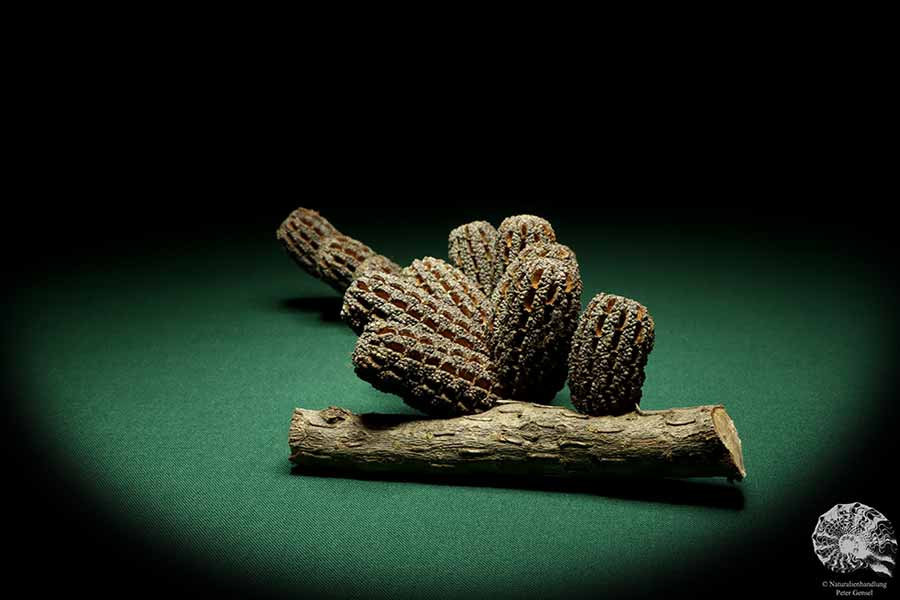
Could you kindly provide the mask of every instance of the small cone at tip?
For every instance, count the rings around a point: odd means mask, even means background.
[[[518,215],[505,218],[497,231],[494,254],[494,281],[496,286],[499,282],[509,265],[527,245],[541,242],[550,243],[556,242],[556,235],[551,224],[546,220],[540,217],[532,215]]]
[[[634,300],[620,296],[602,293],[594,297],[579,320],[569,355],[569,385],[573,406],[582,413],[593,415],[619,415],[631,411],[640,403],[645,375],[645,367],[655,339],[655,324],[647,308]]]

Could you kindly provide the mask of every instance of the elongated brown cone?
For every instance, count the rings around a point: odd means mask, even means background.
[[[533,253],[514,259],[492,293],[493,313],[491,339],[492,356],[499,381],[512,399],[549,403],[564,385],[567,373],[566,362],[569,353],[571,338],[576,326],[579,312],[582,283],[574,252],[553,243],[550,248],[535,249]]]
[[[494,226],[485,221],[475,221],[457,227],[450,232],[448,240],[448,257],[452,263],[474,281],[484,294],[490,295],[496,282],[494,255],[497,237],[498,233]]]
[[[458,307],[461,312],[486,330],[489,324],[489,303],[485,295],[468,276],[459,269],[440,259],[429,257],[413,260],[411,265],[403,269],[402,275],[425,292],[435,298]]]
[[[569,356],[569,384],[573,406],[582,413],[593,415],[618,415],[633,411],[641,399],[647,361],[655,340],[655,324],[647,308],[636,301],[620,296],[601,293],[594,297],[579,320]]]
[[[556,242],[556,235],[550,223],[543,218],[532,215],[518,215],[505,218],[498,229],[494,253],[494,286],[498,285],[508,266],[527,245],[540,242],[551,243]]]
[[[357,268],[367,259],[375,254],[373,250],[361,242],[350,237],[339,234],[325,239],[320,246],[315,258],[320,278],[342,294],[353,280]]]
[[[398,395],[412,407],[434,416],[448,416],[476,413],[486,410],[502,397],[487,356],[462,344],[456,339],[438,333],[422,323],[409,325],[390,320],[371,320],[358,339],[352,357],[357,375],[381,391]]]
[[[359,265],[354,273],[354,278],[374,272],[385,273],[397,275],[401,275],[402,268],[393,261],[385,256],[379,254],[375,254],[367,258]]]
[[[302,268],[310,274],[316,277],[320,277],[316,261],[316,256],[322,243],[328,238],[339,233],[328,220],[323,217],[316,211],[301,207],[291,212],[276,231],[276,237],[281,242],[289,256]]]
[[[342,294],[355,277],[372,270],[384,272],[399,273],[400,267],[386,257],[377,254],[368,246],[360,241],[339,232],[329,221],[313,210],[301,207],[292,212],[280,226],[276,232],[276,236],[292,259],[308,273],[322,280]]]
[[[572,261],[576,270],[578,269],[577,257],[572,249],[565,245],[559,243],[549,242],[538,242],[529,244],[518,254],[517,259],[521,261],[527,261],[536,258],[544,257],[564,261]]]
[[[345,292],[341,315],[343,320],[359,335],[368,323],[374,320],[389,321],[397,325],[413,325],[422,324],[438,335],[455,341],[455,343],[488,356],[487,340],[483,329],[451,302],[430,296],[409,279],[386,273],[371,272],[356,279]]]

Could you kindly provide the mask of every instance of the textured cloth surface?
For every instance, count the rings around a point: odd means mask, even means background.
[[[748,479],[737,485],[714,481],[630,488],[557,491],[550,485],[529,489],[303,476],[291,474],[286,436],[293,407],[341,406],[356,412],[414,412],[399,399],[376,391],[354,375],[350,358],[356,337],[338,318],[340,297],[289,262],[275,240],[263,235],[231,244],[200,244],[175,251],[75,267],[18,294],[17,342],[33,402],[20,408],[36,440],[79,484],[78,490],[119,521],[128,535],[145,536],[168,554],[204,565],[211,577],[236,578],[269,589],[297,589],[310,594],[388,598],[460,596],[504,598],[553,596],[563,588],[572,596],[663,589],[670,574],[714,568],[719,555],[753,537],[761,523],[788,518],[796,497],[809,495],[867,419],[877,419],[877,412],[864,410],[882,373],[888,297],[879,292],[876,275],[802,250],[788,262],[762,248],[725,240],[715,254],[702,244],[674,246],[570,234],[557,225],[559,238],[577,253],[584,283],[583,305],[601,291],[628,296],[648,306],[656,322],[656,345],[648,363],[643,409],[724,403],[743,440]],[[347,231],[403,265],[422,255],[445,256],[445,231],[438,229],[391,241],[377,231]],[[554,403],[570,404],[567,388]]]

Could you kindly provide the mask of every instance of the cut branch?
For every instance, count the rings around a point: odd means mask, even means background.
[[[314,470],[353,474],[399,473],[508,476],[513,477],[530,476],[587,479],[609,476],[682,478],[693,477],[723,477],[740,481],[745,475],[740,439],[730,418],[721,404],[661,411],[635,412],[613,417],[591,417],[560,407],[502,400],[487,412],[441,420],[406,415],[368,414],[357,415],[335,406],[319,411],[295,408],[288,437],[292,462]]]

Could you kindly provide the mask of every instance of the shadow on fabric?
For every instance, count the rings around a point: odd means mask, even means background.
[[[325,297],[298,297],[282,299],[276,304],[279,311],[295,313],[318,313],[323,322],[334,323],[341,323],[341,319],[340,314],[343,301],[341,297],[333,296]]]
[[[476,487],[493,487],[519,489],[547,492],[580,493],[628,500],[740,510],[744,509],[744,496],[741,487],[737,484],[709,481],[665,479],[633,479],[609,477],[590,481],[574,481],[558,479],[514,477],[506,478],[445,475],[418,475],[386,473],[373,474],[343,473],[322,470],[303,465],[293,465],[290,470],[292,476],[334,477],[354,479],[362,481],[389,481],[439,485],[449,484]]]

